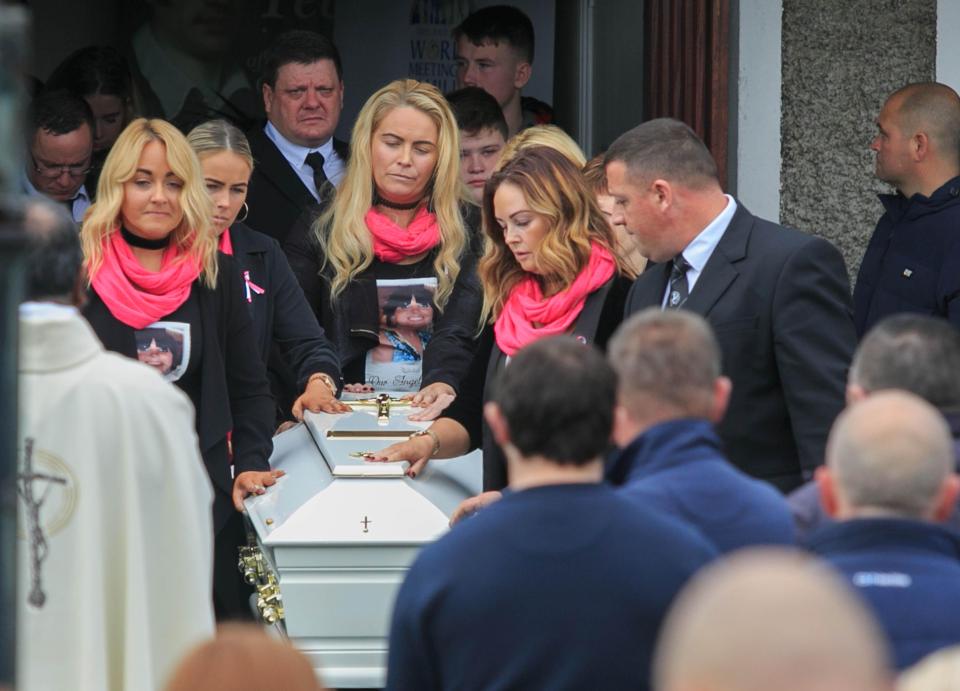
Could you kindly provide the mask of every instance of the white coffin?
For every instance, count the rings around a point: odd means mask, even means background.
[[[385,683],[388,628],[395,595],[419,549],[446,532],[450,514],[462,500],[481,491],[482,462],[479,452],[450,460],[433,460],[415,480],[405,477],[406,463],[374,464],[348,455],[353,451],[375,451],[408,436],[411,431],[427,425],[406,420],[411,409],[394,407],[388,423],[379,420],[373,407],[341,415],[306,413],[305,422],[275,438],[271,466],[287,472],[266,494],[246,499],[246,509],[267,565],[278,581],[285,616],[278,626],[309,658],[328,688],[380,687]]]

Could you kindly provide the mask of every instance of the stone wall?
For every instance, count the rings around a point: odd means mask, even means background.
[[[825,237],[841,248],[853,278],[881,209],[875,193],[890,190],[873,176],[874,156],[869,146],[876,130],[875,119],[887,94],[908,82],[933,80],[935,72],[937,9],[935,0],[783,0],[782,31],[782,112],[781,223]]]

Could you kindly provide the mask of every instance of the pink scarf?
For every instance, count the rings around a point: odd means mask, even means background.
[[[190,294],[192,284],[200,274],[199,262],[184,259],[174,242],[164,252],[160,271],[152,272],[144,268],[136,259],[119,231],[115,230],[102,242],[103,262],[92,281],[92,285],[113,316],[123,323],[136,329],[141,329],[172,313],[186,301]]]
[[[232,256],[234,254],[232,244],[229,227],[223,231],[219,238],[218,250],[224,254]]]
[[[615,274],[615,262],[610,252],[601,245],[592,244],[588,266],[579,273],[569,288],[545,299],[540,284],[532,275],[524,279],[513,288],[494,326],[495,340],[501,351],[511,357],[523,347],[538,339],[568,332],[583,309],[587,296],[608,281]],[[533,323],[541,323],[541,327],[535,327]]]
[[[382,262],[397,263],[409,257],[424,253],[440,243],[440,230],[434,214],[427,211],[425,207],[421,207],[407,228],[402,228],[382,213],[372,208],[365,214],[365,222],[372,236],[374,253]]]

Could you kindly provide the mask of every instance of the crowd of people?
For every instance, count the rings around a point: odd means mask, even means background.
[[[876,176],[893,186],[851,292],[843,257],[829,241],[754,216],[720,185],[714,158],[692,128],[668,117],[638,124],[591,160],[523,89],[533,67],[533,26],[519,9],[496,5],[471,14],[455,31],[460,88],[446,95],[428,84],[400,77],[370,95],[357,117],[348,143],[337,140],[345,75],[336,46],[324,36],[300,29],[279,35],[260,61],[264,123],[246,132],[222,118],[179,127],[150,115],[119,52],[96,46],[76,52],[57,68],[30,106],[23,178],[29,251],[20,320],[21,462],[18,491],[26,523],[19,546],[18,688],[318,688],[297,653],[241,627],[215,633],[215,622],[250,619],[249,588],[236,568],[245,497],[268,492],[282,472],[271,468],[272,438],[308,412],[347,413],[341,393],[388,389],[406,394],[425,429],[367,459],[372,463],[407,462],[413,479],[433,460],[483,449],[483,492],[456,509],[449,534],[421,551],[397,596],[390,633],[387,688],[655,688],[667,691],[890,689],[902,669],[904,688],[952,688],[948,677],[960,640],[960,536],[957,532],[960,327],[960,96],[940,83],[909,84],[889,96],[877,118]],[[286,682],[262,671],[284,659]]]

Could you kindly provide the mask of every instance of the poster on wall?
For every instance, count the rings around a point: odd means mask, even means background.
[[[456,88],[455,44],[452,37],[452,30],[462,22],[472,11],[471,3],[467,0],[410,0],[409,25],[410,31],[409,41],[410,57],[406,76],[435,85],[443,94]]]

